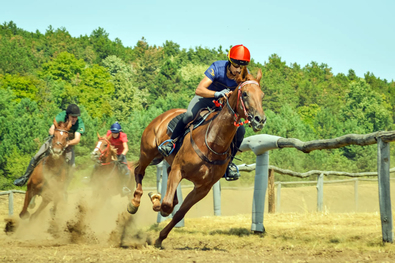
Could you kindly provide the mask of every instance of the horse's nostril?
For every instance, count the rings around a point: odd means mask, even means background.
[[[261,122],[261,118],[259,116],[255,116],[255,118],[254,118],[256,122],[260,123]]]

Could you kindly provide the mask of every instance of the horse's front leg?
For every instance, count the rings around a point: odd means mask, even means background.
[[[182,220],[191,207],[207,195],[210,190],[212,186],[213,185],[208,185],[210,186],[202,186],[198,188],[194,188],[187,196],[181,205],[180,208],[175,214],[172,219],[169,223],[160,233],[159,237],[155,242],[154,246],[158,248],[162,247],[162,241],[167,238],[167,237],[169,233],[178,222]]]
[[[30,220],[34,220],[41,212],[43,210],[44,210],[51,200],[46,196],[44,195],[42,195],[42,201],[40,205],[36,211],[31,215]]]
[[[34,192],[31,186],[31,184],[28,184],[27,191],[26,189],[24,204],[22,210],[19,215],[19,216],[21,219],[25,219],[29,218],[30,215],[28,211],[27,210],[30,203],[34,195]]]
[[[174,207],[178,202],[178,200],[176,196],[176,191],[179,184],[182,178],[181,171],[178,164],[170,170],[168,177],[166,193],[161,205],[161,209],[160,211],[161,215],[165,217],[172,213]]]

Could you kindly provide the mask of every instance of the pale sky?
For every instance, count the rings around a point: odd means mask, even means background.
[[[108,33],[111,40],[119,38],[125,46],[134,47],[143,36],[150,45],[162,46],[166,40],[172,41],[187,49],[197,47],[217,48],[221,46],[225,49],[232,45],[242,44],[248,47],[254,60],[263,64],[268,61],[269,56],[275,53],[288,65],[296,63],[303,67],[313,61],[328,64],[334,74],[343,73],[347,75],[352,68],[360,78],[368,71],[382,79],[395,80],[395,1],[391,0],[336,0],[328,1],[306,0],[294,1],[290,0],[276,1],[256,0],[244,1],[202,0],[198,1],[178,0],[159,1],[155,0],[136,1],[132,0],[97,1],[85,0],[52,1],[46,0],[14,0],[1,3],[0,18],[1,23],[12,21],[20,28],[28,31],[45,33],[50,25],[55,29],[63,27],[73,36],[90,35],[92,31],[100,27]]]

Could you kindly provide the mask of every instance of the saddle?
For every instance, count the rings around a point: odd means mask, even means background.
[[[210,114],[213,113],[218,114],[221,109],[216,107],[212,108],[207,107],[200,110],[195,119],[188,123],[186,127],[182,136],[178,137],[174,151],[176,154],[182,145],[184,137],[190,132],[191,132],[190,127],[193,123],[193,130],[205,123],[205,121]],[[172,134],[178,122],[185,114],[186,113],[183,113],[173,118],[169,123],[167,129],[167,134],[171,137]]]

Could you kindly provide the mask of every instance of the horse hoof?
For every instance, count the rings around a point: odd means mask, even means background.
[[[154,248],[162,248],[162,241],[159,239],[158,238],[155,242],[154,246],[156,247]]]
[[[166,217],[169,216],[169,213],[167,213],[161,210],[160,213],[162,217]]]
[[[127,211],[131,214],[135,214],[138,210],[139,207],[137,206],[135,206],[131,203],[129,203],[127,207]]]
[[[28,219],[30,216],[30,214],[27,210],[26,212],[22,214],[22,213],[18,216],[23,220]]]
[[[157,193],[149,192],[148,195],[152,203],[154,203],[157,199],[160,203],[161,198],[161,194]]]

